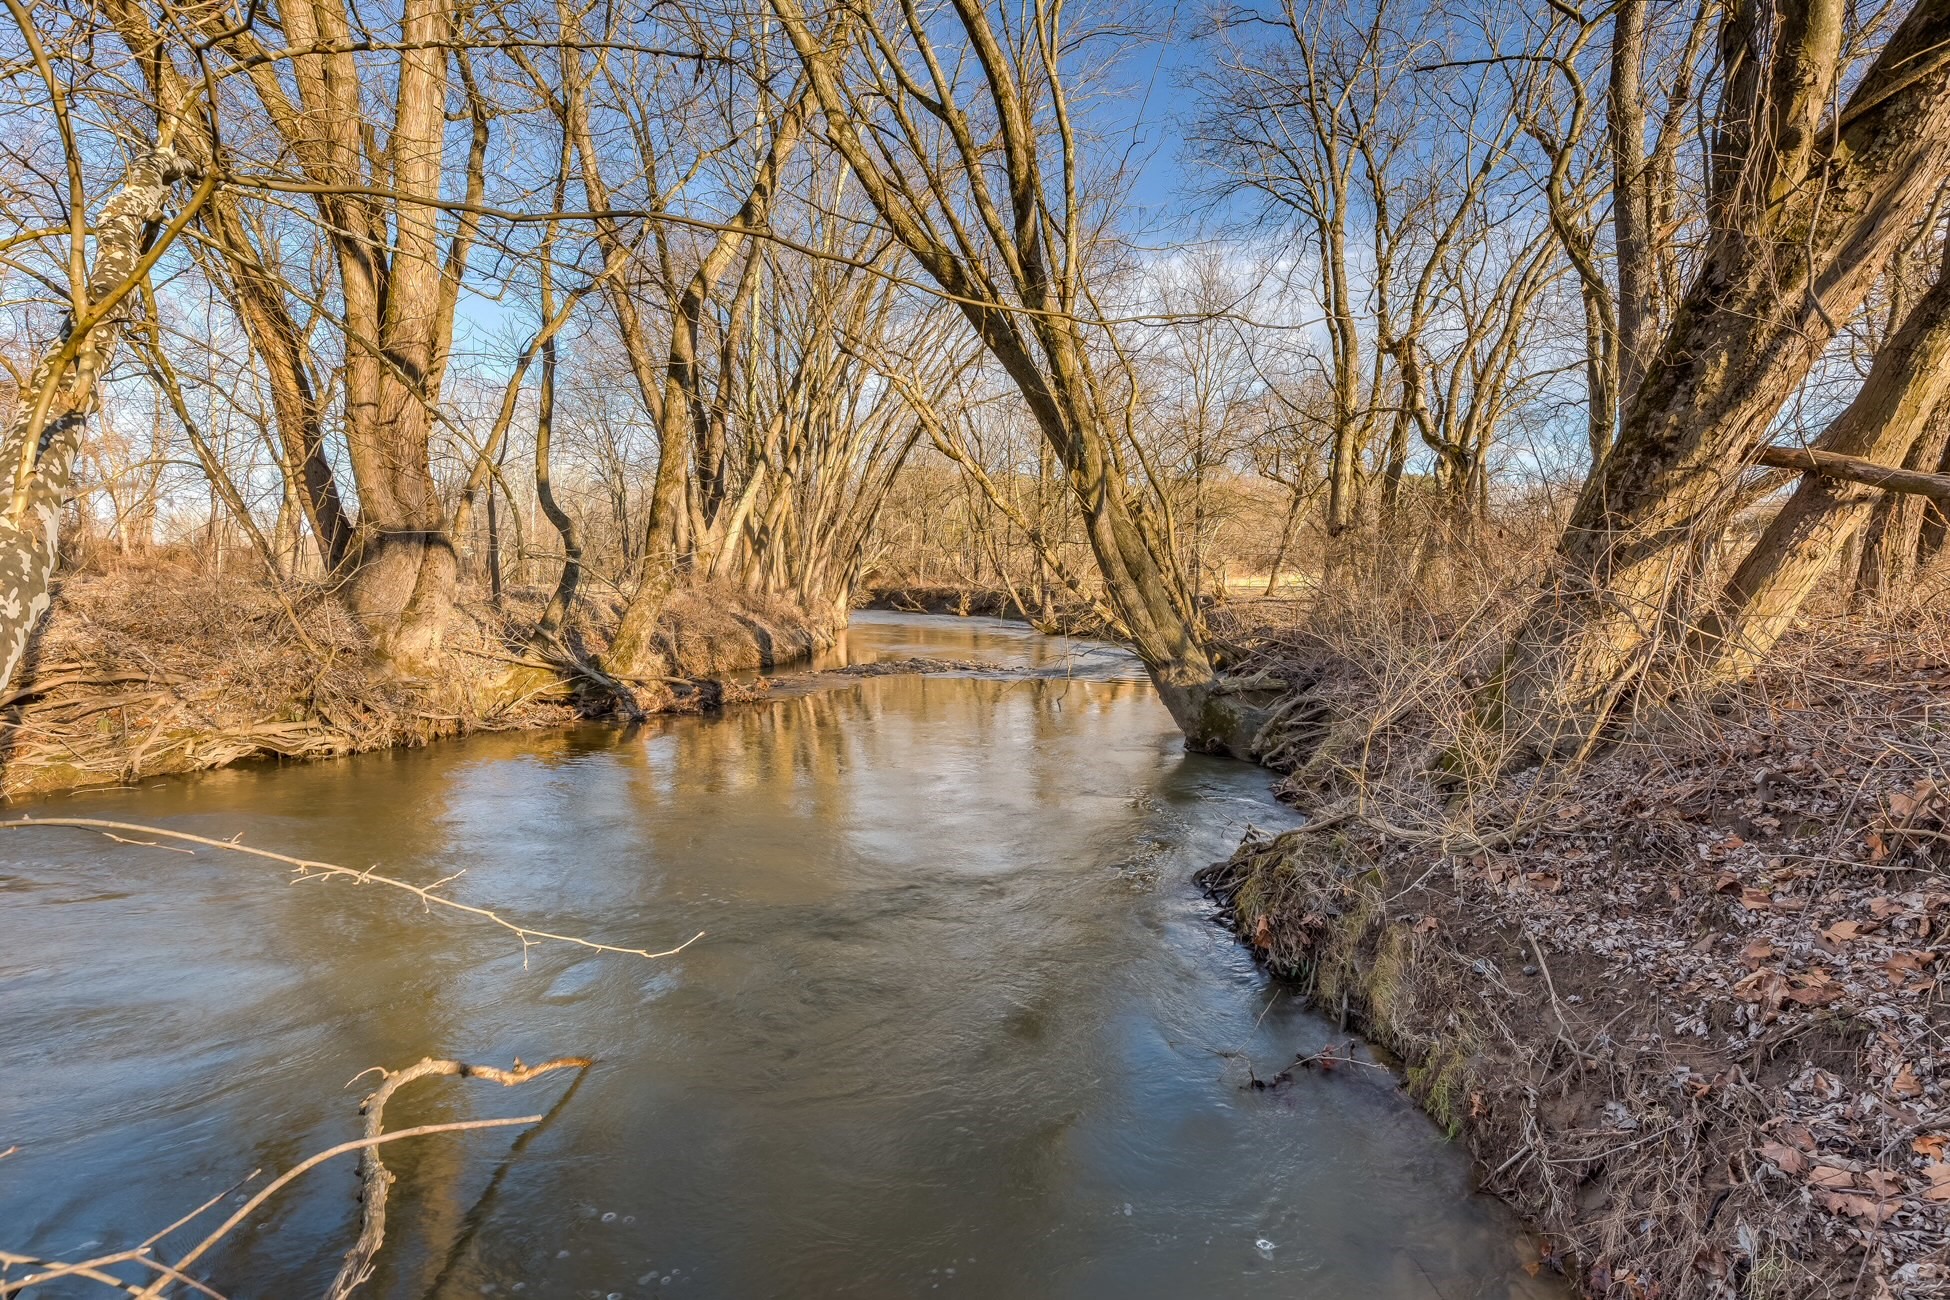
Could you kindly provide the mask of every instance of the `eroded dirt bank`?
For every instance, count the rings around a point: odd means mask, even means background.
[[[446,673],[438,679],[403,679],[375,665],[364,636],[329,592],[270,586],[253,575],[213,574],[161,560],[104,574],[68,574],[17,686],[0,701],[0,794],[10,798],[214,768],[253,758],[322,758],[428,742],[474,731],[554,726],[611,713],[616,701],[542,669],[525,641],[547,593],[516,589],[500,607],[473,601],[458,610],[446,642]],[[636,699],[649,712],[709,708],[724,697],[723,675],[803,661],[832,640],[832,631],[794,606],[724,587],[679,591],[665,610],[657,636],[668,677],[640,684]],[[564,644],[581,658],[599,654],[612,611],[600,608],[568,629]]]
[[[1534,773],[1473,801],[1433,800],[1404,763],[1379,780],[1350,780],[1346,750],[1289,778],[1282,793],[1317,814],[1309,829],[1249,841],[1202,877],[1242,938],[1317,1002],[1399,1057],[1410,1093],[1479,1158],[1483,1184],[1525,1213],[1550,1243],[1537,1267],[1564,1271],[1590,1297],[1877,1297],[1950,1296],[1950,1019],[1941,977],[1950,917],[1949,646],[1898,639],[1836,646],[1826,669],[1762,683],[1757,703],[1625,744],[1548,789]],[[1359,734],[1373,713],[1342,706],[1322,749]],[[1366,744],[1411,750],[1412,717],[1366,733]]]

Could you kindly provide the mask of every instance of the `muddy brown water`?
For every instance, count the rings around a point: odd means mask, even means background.
[[[1189,882],[1248,827],[1289,825],[1261,770],[1185,753],[1139,670],[1124,654],[991,621],[870,614],[857,618],[834,662],[941,655],[1037,673],[800,677],[766,703],[636,729],[500,736],[306,766],[250,768],[54,800],[27,811],[145,821],[427,881],[464,871],[446,892],[549,928],[654,949],[709,932],[681,956],[657,961],[519,944],[486,924],[423,911],[374,885],[288,882],[275,865],[203,851],[190,856],[55,828],[0,835],[0,1151],[0,1248],[64,1258],[133,1244],[241,1178],[356,1136],[360,1070],[443,1054],[491,1064],[585,1053],[598,1061],[582,1080],[544,1079],[514,1091],[449,1079],[415,1085],[388,1112],[394,1126],[550,1110],[543,1126],[415,1139],[388,1148],[400,1180],[374,1296],[689,1297],[1525,1297],[1551,1294],[1518,1267],[1528,1248],[1501,1205],[1471,1193],[1467,1162],[1379,1069],[1346,1068],[1264,1093],[1245,1085],[1341,1037],[1258,971]],[[319,1295],[357,1226],[350,1156],[311,1173],[212,1257],[207,1277],[232,1298]]]

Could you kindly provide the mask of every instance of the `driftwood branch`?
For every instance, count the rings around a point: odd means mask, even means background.
[[[425,1125],[344,1142],[308,1157],[261,1189],[174,1264],[164,1264],[151,1253],[159,1240],[216,1205],[230,1189],[137,1246],[83,1260],[60,1262],[0,1250],[0,1269],[23,1265],[38,1270],[14,1280],[0,1279],[0,1300],[67,1278],[82,1278],[143,1300],[158,1300],[173,1283],[187,1286],[201,1294],[224,1300],[214,1289],[189,1277],[186,1270],[281,1190],[316,1166],[353,1151],[364,1151],[386,1143],[436,1134],[535,1124],[544,1118],[541,1114]],[[145,1285],[116,1276],[106,1270],[118,1265],[134,1265],[153,1271],[157,1276]]]
[[[1950,508],[1950,474],[1933,473],[1885,465],[1862,457],[1815,449],[1766,446],[1757,451],[1756,460],[1762,465],[1837,478],[1884,490],[1925,496]]]
[[[233,840],[223,840],[153,826],[100,819],[27,817],[0,821],[0,829],[63,827],[95,830],[114,838],[113,832],[143,835],[220,849],[286,864],[294,870],[294,881],[338,876],[360,883],[380,884],[414,896],[429,908],[437,906],[479,917],[516,935],[521,940],[525,961],[527,948],[543,942],[560,942],[596,951],[655,959],[675,955],[705,935],[702,931],[674,947],[660,951],[622,947],[518,924],[489,909],[464,903],[433,892],[456,877],[451,876],[428,886],[419,886],[370,870],[359,870],[332,863],[310,860],[247,846]]]
[[[310,1156],[274,1180],[243,1204],[228,1218],[173,1265],[169,1271],[138,1293],[144,1300],[157,1300],[172,1279],[205,1254],[274,1195],[306,1172],[338,1156],[392,1142],[435,1134],[534,1124],[544,1117],[533,1115],[424,1125],[345,1142]],[[32,1284],[31,1278],[16,1286]]]
[[[366,1147],[361,1157],[362,1211],[361,1231],[327,1293],[326,1300],[343,1300],[373,1275],[373,1261],[384,1242],[388,1195],[395,1177],[384,1165],[375,1141],[383,1134],[384,1106],[400,1088],[420,1078],[450,1076],[482,1079],[512,1087],[548,1073],[566,1068],[585,1069],[593,1063],[588,1058],[568,1057],[526,1067],[517,1058],[511,1070],[472,1065],[454,1060],[428,1058],[401,1070],[383,1073],[383,1083],[362,1102],[366,1138],[376,1144]]]

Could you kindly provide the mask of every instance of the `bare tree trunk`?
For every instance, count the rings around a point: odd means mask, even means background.
[[[1840,74],[1841,0],[1823,0],[1792,10],[1775,35],[1769,69],[1753,68],[1759,12],[1736,4],[1722,33],[1730,75],[1715,152],[1713,233],[1702,266],[1644,379],[1612,452],[1586,483],[1559,546],[1551,574],[1484,697],[1484,717],[1513,736],[1522,752],[1547,753],[1584,744],[1657,649],[1688,617],[1672,603],[1697,570],[1699,550],[1719,536],[1747,454],[1835,333],[1835,322],[1852,314],[1937,187],[1950,147],[1950,65],[1930,53],[1950,41],[1950,0],[1921,0],[1893,34],[1827,132],[1820,117]]]
[[[1783,633],[1846,542],[1853,538],[1882,494],[1875,489],[1826,475],[1808,474],[1766,528],[1692,638],[1689,669],[1715,680],[1740,678],[1750,672]],[[1895,334],[1877,354],[1870,374],[1854,400],[1817,440],[1817,451],[1878,461],[1894,461],[1912,449],[1950,384],[1950,273],[1943,274],[1931,291],[1914,305]]]
[[[14,416],[0,440],[0,465],[5,467],[11,498],[0,520],[0,672],[0,690],[12,683],[38,622],[51,603],[50,587],[59,552],[59,522],[87,417],[97,404],[97,385],[122,331],[128,294],[147,272],[147,264],[212,190],[209,177],[166,238],[152,243],[150,225],[163,219],[171,186],[193,173],[190,164],[164,147],[141,152],[126,168],[121,185],[92,223],[97,256],[58,339],[43,351],[27,385],[18,393]]]
[[[500,538],[497,482],[488,486],[486,502],[486,553],[491,602],[498,609],[504,604],[504,586],[500,552]],[[501,455],[505,458],[505,442],[501,448]]]
[[[1097,311],[1082,277],[1089,257],[1076,142],[1058,61],[1069,40],[1056,5],[1037,5],[1021,16],[1022,30],[998,29],[996,14],[959,2],[954,17],[983,76],[951,83],[934,49],[931,25],[910,8],[859,44],[883,52],[911,46],[933,88],[925,91],[903,71],[904,96],[889,105],[886,80],[855,85],[841,51],[856,41],[814,27],[797,0],[771,0],[771,7],[806,70],[830,137],[892,233],[945,291],[1014,384],[1066,472],[1108,595],[1169,711],[1192,747],[1247,754],[1264,715],[1226,690],[1206,649],[1198,612],[1169,545],[1131,499],[1143,479],[1123,471],[1110,398],[1095,370],[1082,313]],[[909,104],[940,122],[946,161],[935,167],[936,139],[915,133]],[[978,142],[967,109],[955,96],[978,95],[985,140]],[[849,11],[847,21],[872,22],[872,16]],[[906,150],[908,161],[894,161],[890,149]],[[1146,505],[1164,511],[1154,489]],[[865,133],[886,126],[870,146]]]
[[[1863,547],[1851,599],[1868,603],[1890,594],[1920,568],[1923,562],[1923,536],[1927,517],[1932,508],[1942,509],[1928,498],[1908,493],[1884,492],[1875,505],[1863,537]],[[1950,455],[1950,401],[1941,400],[1902,464],[1911,471],[1943,473],[1946,455]]]
[[[535,478],[539,506],[559,535],[563,546],[564,558],[555,589],[536,629],[545,638],[552,639],[559,634],[572,607],[581,573],[582,550],[573,519],[557,502],[552,489],[550,458],[555,400],[556,344],[552,338],[543,346],[536,433]],[[545,296],[544,311],[549,306]]]

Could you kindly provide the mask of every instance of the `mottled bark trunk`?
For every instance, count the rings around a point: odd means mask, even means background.
[[[1701,551],[1720,535],[1749,450],[1834,336],[1835,322],[1852,316],[1893,249],[1928,203],[1950,154],[1950,66],[1931,53],[1950,41],[1950,0],[1920,0],[1851,95],[1833,130],[1815,128],[1839,67],[1832,47],[1839,7],[1826,1],[1784,22],[1764,96],[1756,81],[1747,122],[1736,67],[1715,159],[1715,226],[1701,270],[1688,291],[1624,421],[1617,445],[1585,485],[1558,547],[1551,573],[1485,695],[1483,715],[1529,753],[1549,753],[1582,745],[1663,644],[1690,620],[1673,600],[1697,572]],[[1736,59],[1752,62],[1751,40],[1736,39]]]
[[[14,415],[0,441],[0,465],[5,467],[10,500],[0,519],[0,690],[12,684],[38,622],[51,603],[51,581],[58,558],[59,526],[86,419],[97,408],[97,385],[121,333],[130,291],[146,270],[143,259],[151,225],[163,219],[171,186],[192,173],[188,163],[165,148],[138,154],[125,171],[120,189],[109,199],[93,223],[96,256],[87,278],[79,319],[71,315],[58,339],[43,352],[18,398]]]
[[[1749,674],[1790,625],[1811,592],[1884,494],[1876,489],[1825,475],[1808,473],[1769,524],[1690,639],[1685,669],[1689,676],[1711,681],[1736,680]],[[1895,334],[1877,354],[1870,374],[1853,401],[1817,440],[1816,450],[1892,463],[1912,449],[1950,384],[1950,278],[1943,279],[1910,310]]]

